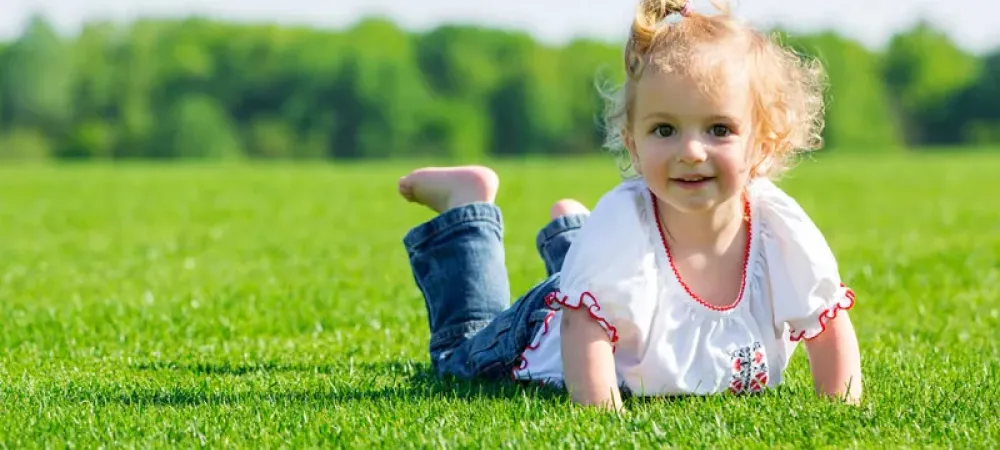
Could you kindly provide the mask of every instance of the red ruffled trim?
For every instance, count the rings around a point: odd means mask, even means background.
[[[790,340],[795,343],[802,340],[811,341],[826,331],[827,323],[836,318],[840,311],[846,311],[852,309],[855,305],[855,294],[852,289],[848,288],[845,284],[841,283],[841,287],[846,289],[844,296],[846,303],[840,302],[822,312],[818,318],[821,330],[811,336],[805,337],[807,330],[802,330],[800,333],[793,330],[790,331]]]
[[[602,309],[595,297],[589,292],[583,292],[580,296],[580,301],[578,305],[572,306],[568,304],[568,296],[559,297],[560,291],[553,291],[546,295],[544,300],[546,307],[552,310],[544,319],[542,333],[538,336],[537,341],[528,345],[520,355],[518,365],[511,370],[512,378],[516,379],[517,372],[525,370],[528,366],[528,361],[525,354],[529,351],[537,350],[540,346],[543,339],[549,332],[550,322],[555,315],[556,310],[562,307],[578,310],[586,304],[588,311],[592,318],[598,322],[606,331],[612,344],[615,344],[618,340],[618,334],[617,329],[598,313]]]
[[[568,296],[559,297],[559,291],[555,291],[548,294],[545,298],[545,302],[546,306],[554,310],[559,308],[552,307],[555,304],[571,309],[578,310],[586,304],[589,313],[593,319],[600,323],[607,333],[612,343],[616,343],[618,339],[617,329],[598,313],[602,309],[595,297],[589,292],[584,292],[580,294],[580,303],[576,306],[572,306],[567,304]]]

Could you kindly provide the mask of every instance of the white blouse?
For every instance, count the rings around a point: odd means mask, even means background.
[[[561,275],[561,290],[550,294],[545,303],[552,310],[511,373],[514,379],[564,384],[560,350],[560,308],[585,308],[604,327],[614,345],[614,358],[620,386],[638,396],[755,392],[778,385],[798,341],[814,338],[825,330],[825,322],[854,305],[854,293],[841,283],[837,262],[822,233],[797,203],[766,178],[752,182],[747,195],[750,223],[742,290],[737,301],[725,308],[711,306],[690,295],[674,269],[659,227],[651,195],[643,180],[625,181],[600,199],[568,252]]]

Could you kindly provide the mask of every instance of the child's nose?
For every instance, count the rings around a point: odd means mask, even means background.
[[[682,146],[680,158],[682,161],[687,163],[705,161],[707,154],[703,143],[699,137],[690,135],[682,137],[681,147]]]

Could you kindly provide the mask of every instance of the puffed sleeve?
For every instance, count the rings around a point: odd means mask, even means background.
[[[621,185],[601,198],[573,241],[562,266],[559,291],[551,294],[547,302],[550,308],[557,309],[563,307],[575,309],[586,308],[592,317],[603,326],[612,342],[617,342],[622,335],[648,330],[648,321],[655,304],[655,278],[649,275],[655,271],[655,258],[649,247],[648,231],[643,222],[645,196],[637,186]]]
[[[754,183],[752,191],[758,205],[765,239],[765,252],[768,275],[772,296],[775,326],[781,328],[788,327],[788,339],[793,342],[812,339],[824,331],[827,323],[841,312],[853,308],[855,301],[854,292],[842,282],[836,259],[823,234],[796,201],[768,180],[761,180]]]

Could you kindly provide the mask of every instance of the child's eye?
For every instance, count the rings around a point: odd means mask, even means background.
[[[710,131],[713,136],[718,137],[726,137],[732,134],[732,130],[728,126],[719,124],[720,125],[715,125],[711,127]]]
[[[653,129],[653,133],[660,137],[667,137],[671,136],[674,132],[674,128],[669,125],[658,125]]]

